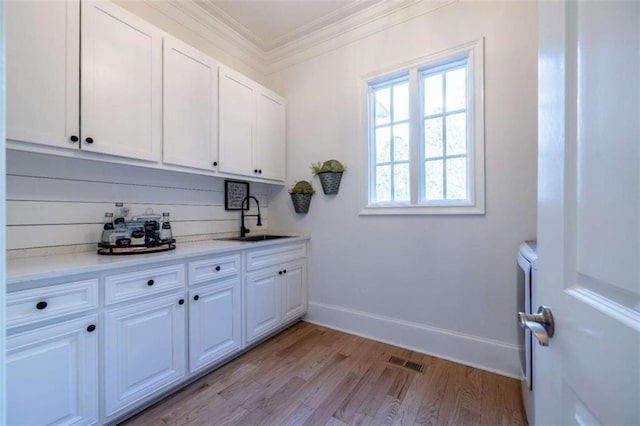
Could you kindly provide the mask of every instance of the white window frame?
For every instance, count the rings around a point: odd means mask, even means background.
[[[363,119],[364,161],[365,179],[361,215],[479,215],[485,213],[484,139],[484,38],[435,53],[418,59],[361,76],[364,103],[362,115]],[[467,60],[467,136],[469,140],[467,158],[468,163],[467,200],[452,200],[430,201],[423,200],[424,188],[423,178],[424,174],[423,130],[424,126],[420,124],[424,118],[421,79],[421,74],[426,70],[464,58]],[[374,184],[375,162],[371,130],[375,127],[369,122],[371,115],[370,87],[383,82],[395,79],[403,75],[408,75],[410,88],[410,177],[411,197],[410,202],[373,202],[375,190]]]

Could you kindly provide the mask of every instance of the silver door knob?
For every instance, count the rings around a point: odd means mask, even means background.
[[[529,328],[538,341],[541,346],[549,346],[549,338],[554,335],[554,319],[550,308],[543,305],[538,308],[537,314],[527,314],[523,312],[518,312],[518,319],[519,323],[522,328]]]

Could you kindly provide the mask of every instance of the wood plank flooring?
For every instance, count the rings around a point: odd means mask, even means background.
[[[307,323],[300,322],[226,365],[161,401],[121,425],[131,426],[234,425],[500,425],[526,425],[519,381],[426,355]],[[405,367],[407,361],[422,364],[421,372]]]

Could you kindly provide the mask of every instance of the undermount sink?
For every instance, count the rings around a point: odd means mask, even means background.
[[[267,234],[263,235],[260,235],[240,237],[233,237],[221,238],[221,240],[235,241],[250,242],[254,242],[270,240],[276,239],[287,238],[293,238],[292,236],[280,235],[276,235]]]

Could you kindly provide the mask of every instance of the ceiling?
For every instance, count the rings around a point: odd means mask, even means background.
[[[194,0],[204,14],[209,15],[221,21],[265,52],[275,49],[302,38],[314,32],[330,26],[343,19],[360,12],[379,3],[400,3],[402,0]]]

